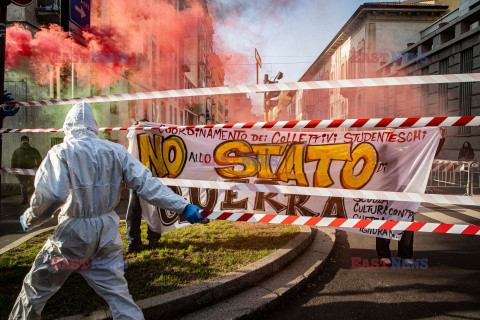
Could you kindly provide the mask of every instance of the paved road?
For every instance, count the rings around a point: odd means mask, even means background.
[[[468,236],[443,234],[416,233],[414,242],[415,258],[428,258],[428,269],[403,270],[399,269],[352,269],[351,257],[375,258],[375,238],[362,235],[338,231],[338,245],[324,271],[297,296],[293,297],[277,308],[261,316],[265,319],[370,319],[480,319],[480,236]],[[416,221],[431,222],[480,224],[480,209],[475,207],[447,206],[440,206],[424,203],[416,216]],[[396,242],[392,241],[391,248],[396,249]],[[391,254],[396,255],[396,250]]]
[[[415,258],[428,259],[428,269],[352,269],[352,257],[371,259],[376,258],[375,249],[375,238],[363,235],[338,231],[338,245],[324,270],[301,294],[286,301],[279,307],[264,314],[262,318],[271,319],[366,319],[480,319],[480,237],[442,234],[415,233]],[[417,221],[430,222],[480,224],[480,209],[475,207],[449,206],[439,206],[431,204],[422,204],[416,217]],[[18,217],[27,206],[19,206],[20,199],[11,198],[2,200],[2,215],[0,225],[0,248],[25,234],[18,228]],[[123,217],[125,211],[126,201],[122,201],[116,211]],[[396,254],[396,243],[392,240],[392,255]]]

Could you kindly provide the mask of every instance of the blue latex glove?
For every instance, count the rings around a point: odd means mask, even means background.
[[[208,223],[208,219],[203,218],[200,214],[200,208],[194,205],[190,204],[188,204],[185,208],[182,214],[189,223],[193,224],[201,222],[204,223]]]
[[[4,117],[13,116],[19,111],[20,107],[18,105],[16,108],[16,102],[15,100],[10,93],[6,90],[4,92],[4,101],[5,102],[0,105],[1,109],[1,116]]]
[[[13,116],[19,111],[20,107],[19,108],[18,106],[13,108],[9,107],[2,107],[2,116],[5,117]]]
[[[20,223],[22,227],[25,232],[31,231],[31,229],[26,228],[26,227],[23,222],[23,217],[25,216],[21,215],[20,218]]]
[[[15,101],[15,100],[12,95],[11,93],[6,90],[4,90],[4,101]]]

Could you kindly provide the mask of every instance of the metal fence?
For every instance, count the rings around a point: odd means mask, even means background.
[[[426,193],[436,193],[436,188],[465,188],[465,195],[474,195],[474,188],[480,187],[480,180],[479,161],[461,161],[439,160],[434,160],[428,181]]]

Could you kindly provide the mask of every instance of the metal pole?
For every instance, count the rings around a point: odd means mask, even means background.
[[[74,98],[75,98],[75,89],[74,91],[75,85],[74,87],[75,81],[74,82],[75,77],[74,62],[74,45],[72,41],[72,47],[71,72],[71,97]]]
[[[7,0],[0,0],[0,103],[4,103],[4,96],[3,94],[4,90],[5,68],[5,58],[6,36],[6,29],[7,7]],[[2,162],[2,136],[0,133],[0,167]],[[1,180],[1,173],[0,176],[0,218],[1,216],[1,185],[2,187]],[[0,124],[0,128],[3,128],[3,124],[4,118],[2,113],[1,118]]]

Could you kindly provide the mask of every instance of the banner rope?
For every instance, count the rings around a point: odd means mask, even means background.
[[[55,99],[23,102],[17,103],[21,106],[47,106],[72,104],[80,102],[95,103],[158,99],[218,95],[279,91],[344,88],[354,88],[384,86],[415,85],[447,83],[470,82],[480,81],[480,73],[471,73],[467,74],[428,75],[420,76],[391,77],[375,78],[351,79],[314,81],[300,82],[244,85],[187,89],[141,92],[83,97],[64,99]]]
[[[205,218],[215,220],[236,221],[293,225],[300,225],[322,227],[349,228],[400,231],[410,231],[436,233],[480,235],[480,226],[474,225],[449,224],[399,221],[385,220],[356,219],[321,217],[298,216],[286,215],[265,214],[243,213],[215,211],[207,211],[205,210],[200,213]]]
[[[198,125],[149,126],[139,127],[135,126],[127,127],[102,127],[97,130],[102,131],[116,131],[139,130],[147,131],[156,130],[178,130],[177,134],[190,130],[211,129],[278,129],[285,128],[294,129],[307,128],[311,129],[318,128],[377,128],[384,127],[388,128],[411,127],[433,127],[480,126],[480,116],[456,116],[454,117],[420,117],[398,118],[377,118],[355,119],[312,120],[276,121],[220,124]],[[63,128],[46,128],[44,129],[0,129],[0,133],[34,133],[57,132],[63,132]]]

